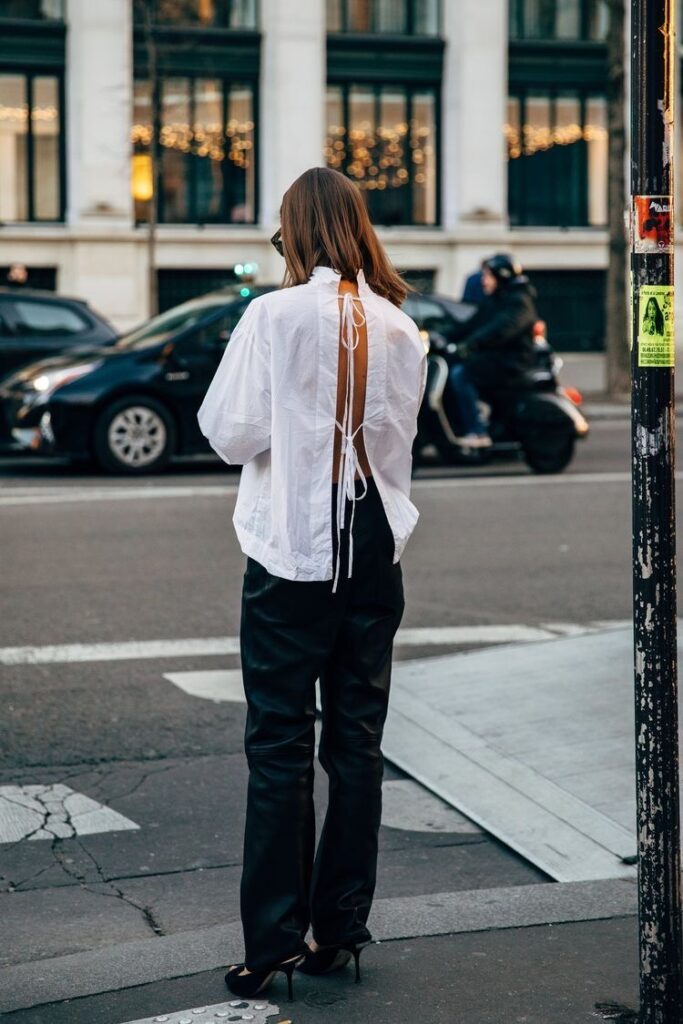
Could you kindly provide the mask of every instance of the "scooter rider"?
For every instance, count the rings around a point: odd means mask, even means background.
[[[515,379],[533,362],[533,326],[538,318],[535,302],[536,292],[519,265],[508,254],[497,254],[482,263],[482,282],[485,298],[470,322],[471,331],[458,345],[458,355],[464,359],[451,367],[448,379],[456,397],[463,427],[463,436],[458,438],[459,443],[472,448],[488,447],[492,443],[478,405],[479,393],[514,384]]]

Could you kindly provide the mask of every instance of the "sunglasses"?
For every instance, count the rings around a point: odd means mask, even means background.
[[[278,229],[272,237],[270,241],[280,256],[284,256],[284,252],[283,245],[281,238],[281,229]]]

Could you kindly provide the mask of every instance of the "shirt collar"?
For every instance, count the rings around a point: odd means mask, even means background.
[[[330,267],[322,265],[318,265],[313,268],[310,279],[323,283],[333,282],[337,283],[341,278],[340,272]],[[370,290],[365,277],[363,270],[359,269],[357,272],[357,280],[359,293],[366,293]]]

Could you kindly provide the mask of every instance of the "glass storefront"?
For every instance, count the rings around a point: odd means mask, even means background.
[[[159,222],[166,223],[254,223],[256,216],[254,90],[251,85],[234,83],[218,78],[179,77],[162,78],[159,89],[158,126],[159,185],[158,204]],[[149,83],[143,79],[135,82],[134,103],[132,183],[137,222],[147,221],[149,202],[152,196],[151,149],[154,121]]]
[[[606,102],[604,97],[573,90],[551,91],[528,89],[510,97],[505,132],[507,142],[510,222],[514,226],[605,226],[607,219],[607,147]]]

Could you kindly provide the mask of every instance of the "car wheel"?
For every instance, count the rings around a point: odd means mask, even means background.
[[[94,437],[94,451],[99,464],[108,472],[134,475],[159,471],[166,466],[175,450],[176,434],[173,420],[167,408],[161,403],[147,395],[131,395],[114,402],[103,410],[96,423]]]

